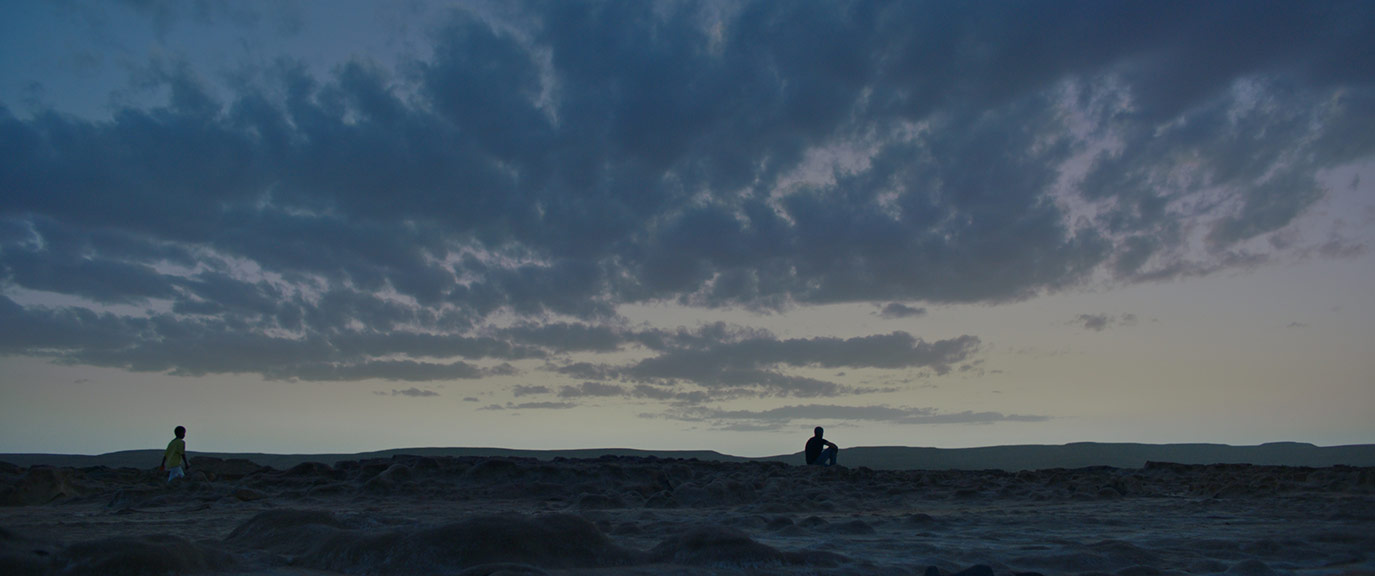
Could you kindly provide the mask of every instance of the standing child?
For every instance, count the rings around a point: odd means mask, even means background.
[[[184,478],[185,470],[189,470],[189,461],[185,453],[185,439],[186,429],[182,426],[177,426],[174,431],[176,437],[167,445],[162,462],[161,468],[168,471],[168,484],[177,478]]]

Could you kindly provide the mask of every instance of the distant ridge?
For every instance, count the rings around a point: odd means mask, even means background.
[[[1087,442],[1062,445],[1020,445],[949,449],[893,446],[842,448],[840,459],[843,466],[879,469],[975,470],[1024,470],[1102,466],[1138,469],[1150,461],[1186,464],[1241,464],[1318,467],[1338,466],[1375,467],[1375,444],[1321,447],[1305,443],[1282,442],[1258,445],[1098,443]],[[804,459],[800,453],[759,458],[738,457],[713,451],[663,451],[628,449],[526,450],[491,448],[430,448],[393,449],[349,454],[284,454],[191,452],[192,462],[197,456],[245,460],[283,470],[308,461],[332,465],[340,461],[385,458],[403,454],[432,457],[519,457],[549,460],[560,458],[595,458],[606,456],[677,458],[735,462],[774,461],[800,465]],[[73,467],[154,468],[161,459],[161,449],[112,452],[100,455],[24,454],[0,454],[0,461],[20,466],[47,465]]]
[[[859,447],[841,450],[841,463],[850,466],[863,466],[876,469],[907,469],[964,470],[997,469],[1012,471],[1057,468],[1080,468],[1094,466],[1107,466],[1119,468],[1140,468],[1150,461],[1186,464],[1240,464],[1321,467],[1341,465],[1365,467],[1375,466],[1375,444],[1321,447],[1305,443],[1282,442],[1250,446],[1235,446],[1220,444],[1156,444],[1083,442],[1061,445],[1021,445],[952,449],[903,447]],[[799,454],[773,457],[768,460],[800,461],[803,457]]]
[[[188,451],[193,465],[196,457],[210,457],[222,459],[245,459],[263,466],[285,469],[307,462],[317,462],[332,465],[341,461],[390,458],[397,455],[409,455],[431,457],[512,457],[551,460],[558,458],[586,459],[607,456],[624,456],[674,458],[743,462],[755,459],[727,455],[712,451],[654,451],[630,449],[528,450],[493,448],[426,447],[422,448],[405,448],[356,453],[299,454],[228,453]],[[47,465],[79,468],[92,466],[144,468],[157,468],[163,454],[161,449],[120,451],[98,455],[26,454],[0,454],[0,462],[6,462],[20,466]]]

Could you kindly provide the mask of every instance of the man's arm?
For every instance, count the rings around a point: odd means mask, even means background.
[[[838,446],[835,444],[829,441],[824,441],[823,439],[823,441],[827,447],[834,448],[838,450]]]

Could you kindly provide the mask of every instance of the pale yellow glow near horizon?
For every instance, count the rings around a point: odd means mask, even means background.
[[[1375,298],[1359,287],[1370,283],[1372,255],[1358,262],[1314,260],[1252,272],[1092,293],[1074,292],[998,306],[934,306],[923,316],[901,320],[880,320],[869,305],[828,306],[768,315],[656,307],[625,310],[630,320],[665,327],[723,320],[772,330],[781,337],[854,336],[904,330],[929,341],[972,333],[982,339],[978,371],[937,376],[921,371],[793,369],[851,385],[893,385],[899,392],[838,398],[775,398],[732,403],[728,408],[758,410],[797,404],[877,405],[1047,416],[1049,421],[984,424],[895,425],[878,422],[820,421],[841,446],[898,445],[947,447],[1088,441],[1259,443],[1292,440],[1326,445],[1375,442],[1375,360],[1367,346],[1375,337]],[[414,384],[401,382],[283,382],[243,374],[190,377],[54,364],[35,358],[1,357],[0,452],[96,453],[161,446],[177,423],[190,427],[189,446],[200,451],[298,453],[353,452],[401,447],[474,446],[537,449],[599,448],[704,449],[751,457],[795,452],[813,423],[795,423],[794,430],[747,432],[713,430],[711,424],[650,417],[664,408],[656,402],[586,397],[573,409],[485,410],[487,406],[558,398],[513,397],[509,389],[516,384],[571,385],[579,381],[538,370],[538,362],[523,362],[520,375],[482,380],[416,384],[440,395],[420,398],[389,395]],[[1093,332],[1073,322],[1079,313],[1136,314],[1136,323]]]

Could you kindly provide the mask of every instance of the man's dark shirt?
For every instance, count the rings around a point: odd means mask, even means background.
[[[814,436],[807,441],[805,451],[806,464],[810,465],[815,463],[818,458],[825,447],[826,443],[822,438]]]

